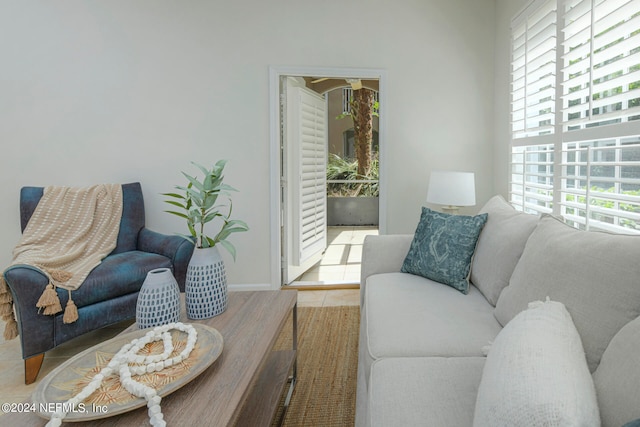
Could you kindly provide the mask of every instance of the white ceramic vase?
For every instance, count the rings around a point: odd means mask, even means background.
[[[136,321],[140,329],[154,327],[169,323],[180,321],[180,290],[177,282],[169,268],[158,268],[148,272],[139,293],[136,306]]]
[[[187,317],[191,319],[206,319],[220,314],[227,309],[227,284],[225,266],[217,247],[195,248],[187,269],[185,287],[185,296]]]

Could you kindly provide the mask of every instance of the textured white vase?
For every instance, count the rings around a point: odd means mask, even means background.
[[[204,319],[213,317],[225,311],[227,307],[227,282],[224,262],[216,246],[208,248],[195,248],[187,269],[185,287],[185,296],[187,317],[191,319]]]
[[[136,306],[136,321],[140,329],[159,326],[169,323],[180,321],[180,290],[177,282],[169,268],[158,268],[148,272],[139,293]]]

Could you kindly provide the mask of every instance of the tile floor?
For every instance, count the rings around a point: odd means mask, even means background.
[[[328,246],[321,260],[291,285],[326,284],[359,284],[360,278],[360,267],[364,238],[368,235],[378,235],[378,227],[369,227],[350,226],[346,227],[328,227],[327,234]]]
[[[18,403],[27,400],[36,388],[38,382],[27,386],[24,382],[24,363],[21,356],[21,351],[19,338],[6,342],[0,334],[0,403]],[[116,325],[91,332],[64,344],[46,353],[41,371],[37,378],[41,379],[62,363],[74,355],[100,342],[110,339],[130,325],[133,321],[127,321]],[[359,305],[359,289],[346,289],[344,290],[306,290],[298,292],[299,307],[324,306]],[[4,322],[0,322],[0,332],[4,329]],[[2,418],[0,414],[0,425],[2,425]]]

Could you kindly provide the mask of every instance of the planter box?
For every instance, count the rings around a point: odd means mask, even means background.
[[[338,226],[351,225],[355,226],[374,225],[379,225],[379,197],[327,197],[327,225],[332,226]]]

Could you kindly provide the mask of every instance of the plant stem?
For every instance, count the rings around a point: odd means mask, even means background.
[[[201,228],[200,232],[199,241],[199,247],[202,248],[203,246],[203,241],[202,241],[204,234],[204,228],[205,224],[202,220],[201,222],[200,227]],[[205,213],[205,209],[201,209],[201,217],[204,218]]]

